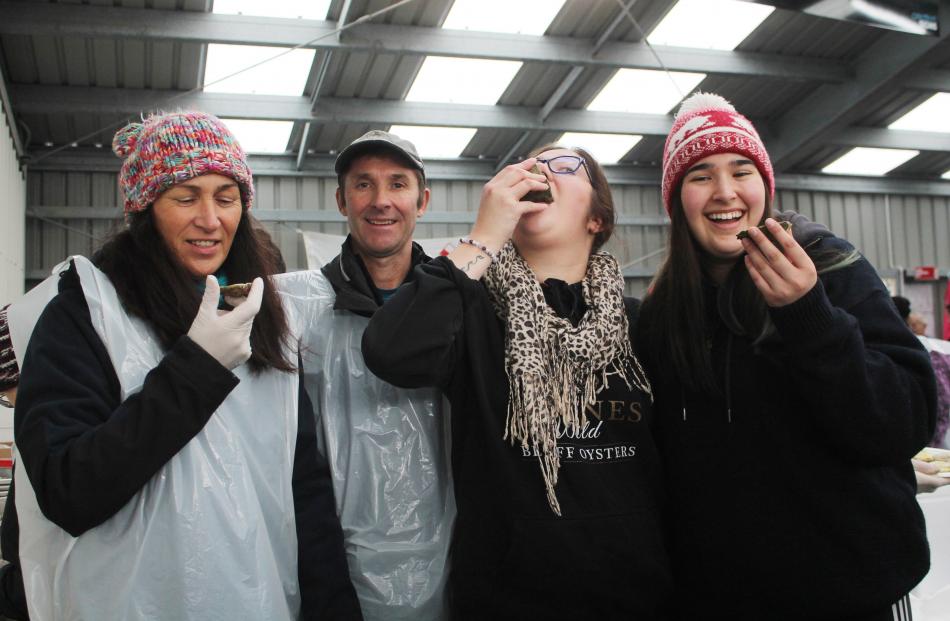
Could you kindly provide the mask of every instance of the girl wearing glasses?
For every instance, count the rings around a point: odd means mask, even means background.
[[[926,352],[901,321],[887,291],[872,267],[848,242],[793,213],[773,214],[774,177],[768,154],[752,124],[720,96],[699,93],[683,103],[666,143],[663,166],[663,200],[671,219],[668,255],[645,299],[636,335],[655,390],[657,432],[671,503],[668,514],[680,618],[893,620],[910,618],[906,595],[928,571],[928,547],[910,459],[932,436],[935,407],[934,378]],[[785,232],[776,219],[791,221],[791,232]],[[764,224],[775,243],[755,227]]]
[[[630,330],[636,320],[637,302],[623,297],[624,280],[614,258],[598,250],[610,238],[615,219],[612,197],[602,168],[585,150],[547,146],[523,162],[503,169],[485,186],[475,226],[454,251],[423,266],[372,319],[362,341],[367,366],[386,381],[405,387],[439,386],[452,403],[452,461],[458,513],[452,551],[451,596],[453,619],[574,619],[607,618],[654,619],[661,617],[671,586],[659,516],[660,472],[652,434],[652,391],[632,350]],[[523,200],[528,193],[549,188],[554,201],[548,204]],[[542,174],[530,172],[536,162]]]

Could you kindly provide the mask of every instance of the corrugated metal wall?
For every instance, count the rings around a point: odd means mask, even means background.
[[[18,164],[16,151],[5,111],[0,103],[0,148],[0,279],[0,306],[24,293],[24,225],[26,202],[26,182]]]
[[[884,275],[891,275],[887,238],[886,201],[890,203],[894,265],[910,268],[924,264],[938,265],[944,274],[950,267],[950,245],[945,239],[950,233],[950,197],[896,196],[779,190],[777,204],[782,209],[793,209],[829,226],[835,233],[848,238]],[[120,222],[120,203],[114,173],[50,172],[30,172],[28,183],[30,207],[81,207],[114,208],[115,219],[29,219],[27,223],[27,272],[33,279],[67,255],[75,253],[86,254]],[[343,234],[346,226],[342,217],[320,222],[298,222],[286,211],[335,212],[335,178],[257,176],[257,200],[255,212],[273,234],[283,252],[289,269],[305,268],[305,255],[297,229]],[[618,185],[614,189],[620,223],[608,247],[630,274],[628,291],[640,295],[660,262],[666,234],[664,225],[646,223],[664,215],[658,186]],[[463,235],[469,231],[481,192],[482,183],[469,181],[433,181],[429,213],[419,221],[417,238]],[[281,210],[280,221],[272,221],[275,210]],[[69,216],[68,210],[56,210],[56,216]],[[649,259],[636,260],[655,252]]]

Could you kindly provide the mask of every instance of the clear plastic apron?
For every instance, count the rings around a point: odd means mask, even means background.
[[[367,370],[361,352],[361,338],[369,320],[347,311],[333,311],[335,296],[331,284],[320,271],[307,271],[277,276],[277,286],[288,306],[294,306],[302,323],[294,329],[302,335],[301,347],[306,388],[314,404],[321,450],[331,464],[336,502],[344,533],[349,569],[366,621],[436,621],[447,618],[445,595],[449,548],[455,511],[448,452],[448,405],[434,389],[404,390],[382,381]]]
[[[20,525],[20,555],[31,620],[127,621],[132,620],[204,621],[249,619],[273,621],[297,619],[300,603],[297,575],[297,543],[291,482],[298,418],[298,378],[295,373],[267,372],[254,376],[243,365],[233,371],[241,380],[199,434],[154,475],[121,511],[76,539],[42,516],[25,470],[16,469],[16,501]],[[94,328],[105,345],[119,379],[123,400],[140,390],[146,374],[160,362],[164,352],[144,323],[125,314],[109,279],[83,257],[74,257]],[[31,320],[10,325],[22,347],[27,342],[38,313]],[[55,285],[64,263],[43,286]]]

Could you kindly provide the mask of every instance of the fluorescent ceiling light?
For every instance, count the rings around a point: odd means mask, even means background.
[[[503,0],[455,0],[449,13],[441,27],[451,29],[534,35],[543,35],[546,30],[563,5],[566,0],[546,0],[538,2]]]
[[[494,105],[498,100],[522,65],[522,62],[455,58],[456,57],[430,57],[425,59],[406,97],[406,101],[466,104]]]
[[[653,114],[666,114],[687,94],[691,92],[706,76],[702,73],[669,72],[633,69],[619,69],[587,107],[587,110]]]
[[[950,93],[937,93],[916,107],[888,126],[891,129],[938,132],[950,132]]]
[[[733,50],[773,11],[774,7],[749,2],[734,0],[679,0],[666,16],[654,29],[647,38],[648,43],[656,45],[725,50]]]
[[[220,14],[235,14],[270,17],[295,18],[322,20],[326,19],[331,0],[268,0],[264,2],[257,0],[214,0],[212,12]]]
[[[388,131],[413,143],[423,159],[428,158],[442,159],[459,157],[469,143],[476,132],[476,128],[424,126],[393,125]]]
[[[314,59],[314,50],[299,49],[287,51],[289,48],[208,44],[204,86],[205,92],[301,96]]]
[[[232,119],[222,119],[235,136],[246,153],[282,153],[286,152],[293,125],[292,121],[271,121]]]
[[[907,150],[857,147],[851,150],[824,168],[822,172],[832,174],[837,174],[871,176],[880,176],[897,167],[919,154],[917,150]]]
[[[555,142],[566,147],[580,147],[592,154],[600,164],[615,164],[643,138],[639,135],[618,134],[584,133],[569,132],[564,134]]]
[[[941,176],[941,178],[950,180],[950,170],[947,171]]]

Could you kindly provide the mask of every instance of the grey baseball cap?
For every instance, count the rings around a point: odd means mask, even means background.
[[[423,178],[425,174],[424,164],[415,147],[411,142],[393,134],[382,130],[371,130],[355,140],[342,150],[338,155],[335,162],[335,171],[338,175],[343,173],[347,169],[354,158],[368,153],[382,151],[393,151],[403,156],[414,167],[423,173]]]

